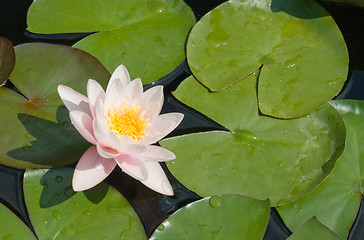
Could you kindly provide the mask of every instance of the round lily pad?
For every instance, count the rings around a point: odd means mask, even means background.
[[[314,217],[310,219],[297,229],[297,231],[292,234],[287,240],[304,240],[310,239],[331,240],[340,240],[340,237],[324,225],[319,222],[316,217]]]
[[[293,118],[305,115],[322,106],[339,93],[346,79],[348,68],[348,54],[346,45],[339,29],[332,18],[319,4],[312,0],[298,0],[294,1],[276,0],[244,0],[231,0],[220,5],[207,14],[193,27],[187,43],[187,57],[188,63],[195,77],[212,91],[221,91],[240,81],[245,81],[245,77],[261,67],[259,80],[257,87],[260,111],[264,114],[280,118]]]
[[[317,216],[318,220],[327,226],[339,235],[342,239],[346,239],[359,209],[361,199],[363,192],[364,158],[364,150],[361,146],[364,141],[364,102],[352,100],[339,100],[331,102],[341,114],[345,122],[347,133],[346,147],[342,155],[338,160],[331,174],[316,188],[306,196],[299,200],[288,205],[277,208],[287,226],[293,231],[305,221],[313,216]]]
[[[8,78],[12,71],[14,67],[15,63],[15,53],[13,48],[13,44],[6,38],[2,37],[0,37],[0,86]]]
[[[89,36],[77,42],[74,46],[90,53],[99,59],[111,73],[120,63],[126,66],[132,78],[141,78],[144,84],[155,81],[173,71],[185,58],[185,42],[188,34],[195,20],[192,10],[181,0],[109,0],[105,1],[91,0],[38,0],[33,2],[28,11],[28,31],[47,34],[60,33],[95,32]]]
[[[2,204],[0,202],[0,218],[2,219],[2,223],[0,225],[0,239],[7,240],[14,239],[31,240],[35,240],[37,239],[29,228],[9,209]]]
[[[9,78],[21,93],[4,87],[0,87],[0,117],[1,121],[0,130],[2,134],[0,141],[0,163],[9,166],[20,168],[45,168],[55,166],[64,166],[79,160],[85,150],[89,147],[89,143],[80,135],[70,122],[68,110],[64,106],[57,92],[57,85],[62,84],[67,85],[84,94],[86,93],[86,82],[91,78],[98,81],[105,87],[110,77],[109,72],[101,65],[99,61],[87,53],[80,50],[65,46],[39,43],[33,43],[15,46],[16,60],[15,68]]]
[[[67,168],[60,168],[56,169],[26,170],[24,177],[24,190],[25,202],[29,213],[29,217],[37,235],[41,239],[118,239],[133,240],[146,239],[145,231],[137,215],[127,200],[121,194],[111,187],[103,183],[87,191],[75,193],[72,189],[72,179],[73,169]]]
[[[215,195],[217,196],[208,197],[192,203],[180,209],[165,220],[155,231],[149,240],[196,239],[206,240],[213,239],[262,239],[266,229],[268,222],[270,210],[269,204],[269,200],[261,201],[237,195]]]
[[[328,105],[304,117],[290,120],[285,120],[264,116],[259,113],[258,108],[255,88],[258,74],[252,74],[248,78],[221,92],[210,92],[200,84],[192,77],[185,79],[175,92],[175,96],[182,102],[206,115],[230,130],[230,132],[218,131],[205,132],[179,136],[162,140],[159,144],[175,153],[176,159],[167,163],[168,168],[177,179],[188,188],[202,196],[209,196],[219,194],[239,194],[263,200],[269,198],[273,206],[286,204],[306,194],[327,176],[336,160],[342,154],[345,138],[345,129],[343,121],[338,113],[332,106]]]

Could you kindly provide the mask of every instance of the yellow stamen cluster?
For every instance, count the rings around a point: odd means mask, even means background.
[[[128,103],[125,103],[124,106],[115,106],[114,108],[110,108],[108,112],[105,116],[106,121],[108,124],[111,131],[116,135],[124,135],[132,137],[135,140],[140,140],[147,135],[146,128],[148,125],[149,118],[145,119],[143,118],[144,112],[139,111],[141,107],[135,107],[135,105],[128,107]]]

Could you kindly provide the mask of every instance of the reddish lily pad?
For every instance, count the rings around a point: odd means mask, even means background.
[[[78,42],[74,46],[90,53],[99,59],[107,68],[111,72],[121,64],[125,65],[129,71],[132,78],[141,78],[144,84],[155,81],[173,71],[185,58],[185,42],[188,34],[195,21],[193,13],[183,0],[109,0],[105,1],[91,0],[37,0],[32,3],[28,12],[28,31],[47,34],[60,33],[94,32]]]
[[[74,192],[71,185],[72,179],[73,169],[67,168],[54,169],[26,170],[24,177],[24,195],[30,219],[35,231],[40,239],[111,239],[137,240],[146,239],[144,228],[137,215],[127,200],[116,190],[104,183],[84,192]]]
[[[279,0],[244,0],[231,0],[220,5],[204,16],[192,29],[187,44],[187,59],[194,76],[212,91],[221,91],[240,81],[245,81],[245,77],[261,67],[261,72],[257,86],[260,111],[264,114],[280,118],[293,118],[305,115],[322,106],[338,94],[343,86],[347,76],[349,58],[346,45],[339,29],[332,18],[315,0],[297,0],[293,1]]]
[[[70,122],[67,110],[64,106],[57,92],[57,85],[62,84],[68,85],[85,95],[86,89],[86,84],[89,78],[95,79],[105,87],[110,77],[109,72],[101,65],[99,61],[87,53],[80,50],[65,46],[37,43],[15,46],[16,60],[15,68],[9,78],[21,93],[0,86],[0,117],[1,121],[0,130],[2,134],[0,141],[1,146],[0,153],[0,163],[9,166],[20,168],[43,168],[55,166],[63,166],[78,161],[89,145],[79,134]]]
[[[0,86],[8,78],[12,71],[14,67],[15,63],[15,53],[13,48],[13,44],[7,39],[3,37],[0,37]]]
[[[262,239],[266,229],[268,222],[270,210],[269,204],[269,200],[261,201],[238,195],[215,195],[217,196],[208,197],[192,203],[180,209],[165,220],[155,231],[149,240],[194,239],[206,240],[213,239]]]
[[[167,163],[168,168],[177,179],[188,188],[202,196],[208,196],[220,194],[239,194],[262,200],[268,198],[273,206],[284,205],[301,197],[310,191],[327,176],[336,160],[341,154],[344,146],[345,136],[345,126],[339,114],[332,106],[328,105],[304,117],[295,119],[285,120],[264,116],[259,113],[255,88],[258,74],[252,74],[248,78],[221,92],[210,92],[192,77],[183,81],[174,94],[180,101],[201,112],[230,130],[230,132],[214,131],[179,136],[162,140],[159,144],[175,153],[176,159]]]

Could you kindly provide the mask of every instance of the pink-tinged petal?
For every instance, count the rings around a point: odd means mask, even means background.
[[[112,159],[106,159],[102,157],[97,153],[96,146],[91,146],[83,155],[79,161],[76,167],[73,175],[72,184],[74,191],[83,191],[91,188],[95,186],[102,181],[112,172],[116,165],[116,162]]]
[[[110,148],[106,148],[102,146],[98,143],[96,144],[97,150],[97,151],[99,154],[101,156],[108,159],[113,158],[114,158],[120,155],[121,154],[117,152],[117,151]]]
[[[148,177],[148,173],[147,169],[145,165],[145,162],[137,158],[135,158],[129,155],[121,155],[115,158],[116,162],[119,166],[125,173],[138,180],[143,181],[141,180],[146,180]]]
[[[110,91],[114,81],[116,81],[120,82],[122,86],[125,86],[130,83],[130,77],[128,72],[125,66],[121,65],[116,68],[116,69],[113,73],[111,77],[107,87],[106,94],[108,95]]]
[[[148,171],[148,178],[145,180],[141,181],[142,183],[151,189],[162,194],[170,196],[173,196],[174,194],[172,187],[165,174],[162,168],[158,162],[152,162],[148,161],[144,163]]]
[[[85,96],[69,87],[63,85],[59,85],[57,89],[60,96],[67,109],[70,111],[72,111],[76,110],[84,112],[91,116],[91,115],[88,98]]]
[[[131,101],[140,97],[143,93],[143,86],[140,78],[136,78],[138,79],[134,79],[131,83],[126,86],[125,91],[126,96],[127,94],[127,98],[130,102]]]
[[[78,131],[86,140],[92,144],[96,144],[96,141],[94,136],[93,127],[93,120],[87,113],[80,111],[75,110],[70,112],[70,118],[72,123]]]
[[[152,146],[148,146],[148,148],[146,151],[136,155],[136,156],[141,158],[145,160],[146,161],[152,161],[163,162],[172,160],[176,158],[175,154],[168,150],[158,146],[150,145]]]
[[[105,92],[99,83],[94,80],[90,79],[89,80],[87,84],[87,93],[89,101],[90,109],[93,118],[94,117],[96,116],[96,104],[99,99],[105,100]]]
[[[151,128],[148,132],[148,135],[144,138],[140,140],[139,141],[140,144],[144,144],[147,145],[155,143],[166,136],[178,126],[182,120],[184,116],[183,114],[179,113],[166,113],[168,114],[163,114],[156,117]]]
[[[116,105],[119,106],[125,101],[126,97],[125,89],[124,91],[125,86],[124,86],[119,82],[121,81],[114,81],[113,83],[109,84],[110,87],[108,92],[106,94],[105,101],[104,103],[105,109],[114,108]]]

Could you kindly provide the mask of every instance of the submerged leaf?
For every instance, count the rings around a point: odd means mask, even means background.
[[[0,37],[0,86],[8,78],[12,71],[14,67],[15,63],[15,55],[13,45],[9,40],[3,37]]]

